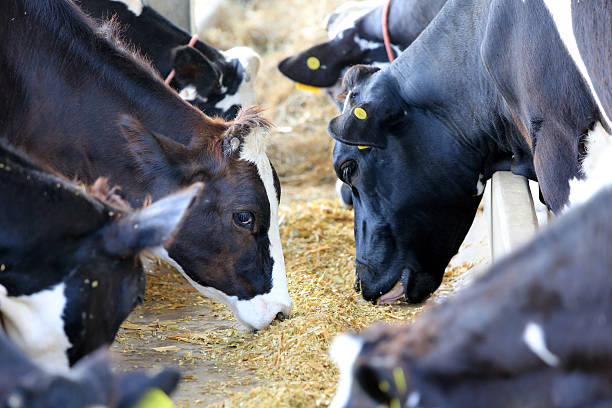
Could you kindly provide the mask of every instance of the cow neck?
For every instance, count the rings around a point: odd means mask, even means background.
[[[400,94],[407,103],[430,111],[439,119],[454,137],[460,139],[463,144],[477,150],[481,156],[483,164],[483,175],[488,179],[496,170],[512,170],[531,178],[535,178],[529,148],[511,117],[500,94],[485,69],[480,52],[480,45],[484,36],[489,5],[489,0],[450,0],[431,23],[415,41],[390,67],[392,75],[397,81]],[[474,31],[466,31],[466,27],[473,27]]]
[[[89,19],[68,2],[53,2],[42,0],[18,5],[7,13],[16,16],[11,27],[0,28],[0,32],[7,40],[0,50],[4,50],[2,57],[12,69],[7,76],[20,80],[3,82],[0,78],[0,87],[8,89],[5,114],[0,113],[0,125],[6,122],[7,135],[19,135],[17,143],[67,177],[74,177],[91,184],[98,176],[109,176],[111,184],[120,185],[127,199],[134,205],[140,206],[148,193],[155,199],[172,191],[177,186],[165,185],[152,191],[150,186],[134,182],[134,168],[118,157],[119,146],[126,143],[119,127],[119,117],[123,114],[131,114],[147,129],[187,145],[196,134],[205,141],[204,135],[218,135],[218,128],[211,120],[179,98],[153,71],[138,59],[118,49],[94,33]],[[6,44],[36,44],[10,49]],[[65,146],[75,146],[76,150],[68,152]],[[117,160],[99,160],[103,158],[117,157]]]

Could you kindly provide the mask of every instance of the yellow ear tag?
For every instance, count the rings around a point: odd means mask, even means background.
[[[361,146],[359,145],[357,146],[359,150],[364,150],[372,148],[369,146]]]
[[[320,88],[303,84],[299,83],[296,83],[296,88],[300,89],[301,90],[308,91],[316,94],[317,93],[320,91]]]
[[[175,405],[165,393],[159,389],[155,388],[150,391],[138,402],[134,408],[175,408]]]
[[[307,67],[311,70],[317,70],[319,69],[321,64],[319,59],[317,57],[311,56],[306,61]]]
[[[365,120],[367,118],[367,114],[365,110],[363,108],[357,107],[359,108],[355,108],[354,113],[355,117],[356,117],[361,120]]]

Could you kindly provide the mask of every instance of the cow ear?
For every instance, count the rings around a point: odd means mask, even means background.
[[[109,226],[105,232],[103,238],[105,250],[111,254],[125,256],[139,252],[145,249],[155,248],[168,243],[182,223],[189,209],[203,188],[203,183],[196,183],[181,191],[156,202],[140,211],[132,213],[125,213]]]
[[[383,404],[389,404],[392,406],[402,406],[401,402],[406,400],[408,393],[408,387],[406,375],[404,369],[399,365],[390,367],[388,359],[371,359],[365,362],[357,362],[355,369],[355,380],[366,394],[376,401]]]
[[[220,86],[220,74],[212,62],[198,50],[189,46],[180,46],[173,49],[172,54],[172,65],[175,70],[175,78],[181,86],[194,85],[200,95],[207,95]]]
[[[119,123],[122,134],[127,141],[127,149],[131,157],[136,163],[142,179],[151,180],[168,177],[180,180],[189,179],[196,172],[194,163],[192,163],[190,151],[188,147],[167,137],[150,131],[143,126],[133,117],[126,115],[121,115]]]
[[[346,110],[342,115],[331,120],[328,126],[328,131],[331,137],[340,142],[350,145],[358,146],[361,148],[367,148],[374,147],[383,149],[386,148],[386,139],[382,136],[379,128],[380,122],[376,117],[374,110],[370,104],[361,104]]]

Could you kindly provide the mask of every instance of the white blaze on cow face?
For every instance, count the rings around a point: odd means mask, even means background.
[[[565,209],[584,203],[592,197],[599,191],[612,185],[612,135],[606,132],[601,123],[597,122],[593,129],[589,133],[587,137],[586,148],[587,154],[582,163],[582,167],[581,171],[584,178],[580,179],[575,178],[569,181],[570,191],[569,196],[568,205]]]
[[[221,52],[228,62],[237,58],[244,70],[243,77],[237,91],[233,94],[228,94],[220,101],[214,107],[225,112],[235,105],[244,106],[244,107],[253,105],[255,101],[255,82],[258,71],[261,64],[261,59],[259,55],[249,47],[236,47]]]
[[[608,118],[598,95],[597,95],[583,59],[580,53],[574,33],[572,19],[571,0],[543,0],[551,14],[560,37],[572,59],[589,87],[590,91],[594,98],[601,114],[606,123],[608,128],[612,130],[612,120]]]
[[[64,374],[69,370],[69,362],[66,352],[72,346],[64,330],[64,322],[62,317],[66,303],[66,298],[64,293],[65,283],[60,283],[49,289],[32,294],[14,297],[8,296],[6,288],[0,284],[0,311],[7,336],[36,364],[50,372]]]
[[[340,378],[335,396],[329,407],[332,408],[340,408],[344,407],[348,404],[352,387],[353,377],[353,366],[362,349],[363,343],[359,338],[349,335],[341,335],[334,339],[329,352],[331,358],[339,368],[340,372]]]
[[[543,361],[550,366],[559,366],[559,358],[550,351],[546,346],[545,335],[541,326],[533,322],[529,322],[525,327],[522,338],[529,349]]]
[[[127,8],[130,11],[137,16],[139,16],[142,12],[144,5],[142,1],[143,0],[109,0],[111,1],[118,2],[124,4]]]

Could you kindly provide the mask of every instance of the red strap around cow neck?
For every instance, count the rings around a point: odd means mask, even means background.
[[[175,75],[175,69],[172,69],[168,76],[167,77],[164,82],[167,85],[169,85]],[[195,43],[197,42],[199,37],[198,36],[197,34],[194,34],[191,38],[188,44],[189,47],[194,47]]]
[[[388,24],[388,17],[390,9],[391,4],[391,0],[388,0],[383,11],[382,20],[382,30],[384,43],[388,58],[390,62],[393,62],[395,58],[391,46],[389,31]]]

